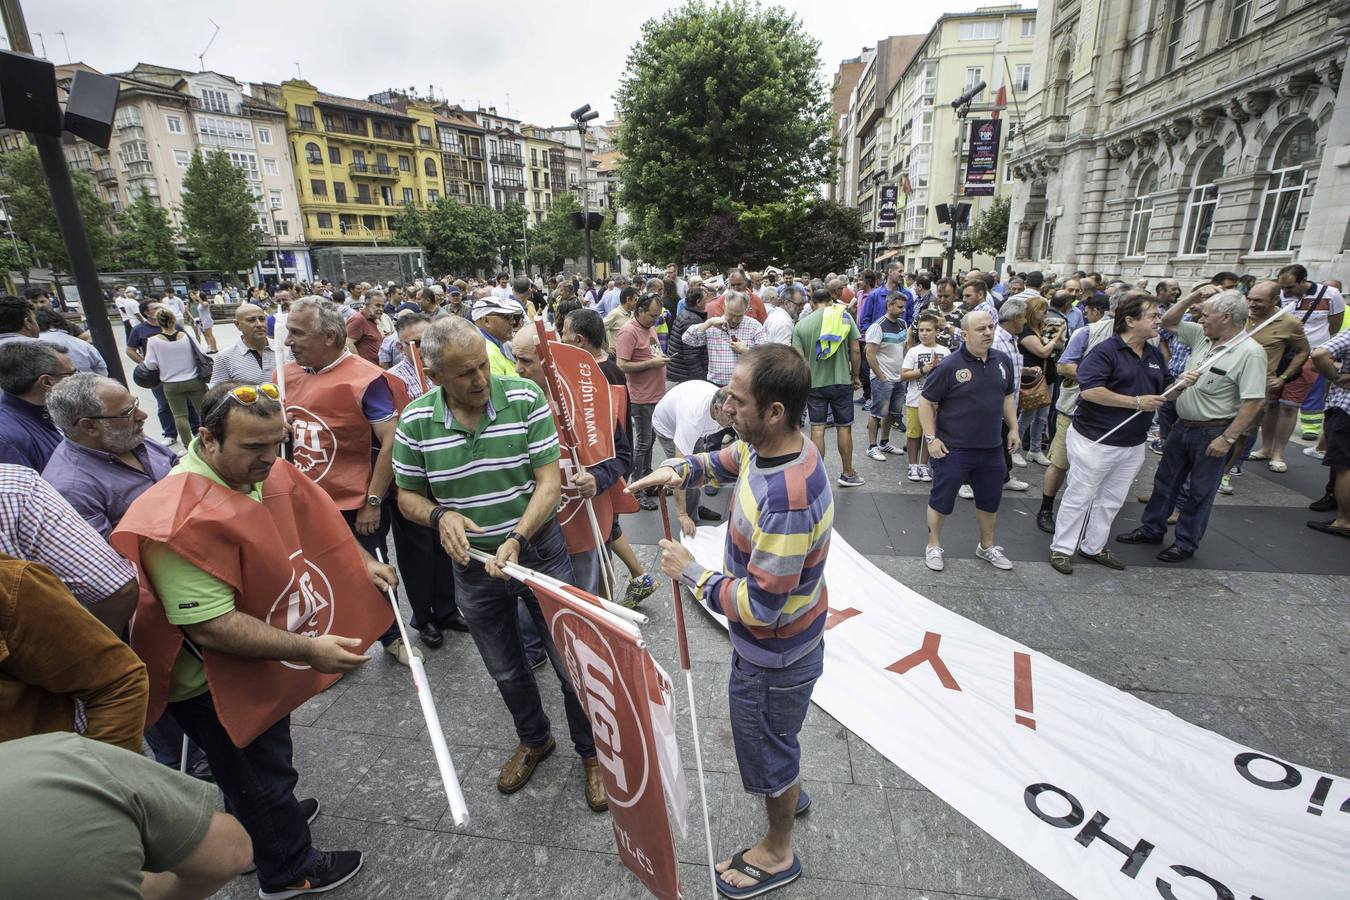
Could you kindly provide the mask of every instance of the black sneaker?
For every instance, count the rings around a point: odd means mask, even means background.
[[[319,861],[315,868],[290,885],[271,889],[260,886],[257,895],[264,900],[281,900],[302,895],[326,892],[345,883],[356,875],[363,865],[363,857],[360,851],[344,850],[346,851],[321,852]]]
[[[320,809],[320,801],[316,798],[310,798],[299,801],[299,807],[308,824],[312,824],[318,816]],[[256,863],[252,862],[245,868],[241,874],[246,875],[256,872]]]
[[[722,515],[706,507],[700,506],[698,509],[698,520],[712,522],[720,522],[722,519]]]
[[[1310,503],[1308,508],[1313,511],[1322,512],[1328,512],[1336,510],[1337,506],[1335,496],[1331,494],[1327,494],[1322,497]]]

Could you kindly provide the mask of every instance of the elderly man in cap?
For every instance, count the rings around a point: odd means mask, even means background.
[[[487,296],[474,301],[472,320],[486,340],[489,363],[493,374],[509,377],[516,377],[514,357],[511,347],[511,339],[525,317],[525,308],[512,297]]]

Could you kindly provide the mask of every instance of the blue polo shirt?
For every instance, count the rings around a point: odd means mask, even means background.
[[[1006,354],[991,348],[985,360],[979,359],[963,346],[946,357],[928,377],[921,395],[939,407],[937,419],[937,436],[947,448],[979,450],[1001,448],[1003,444],[1002,427],[1004,398],[1018,389],[1013,380],[1013,364]]]
[[[1092,347],[1078,365],[1077,376],[1082,392],[1099,386],[1127,396],[1161,395],[1166,379],[1166,362],[1160,349],[1150,344],[1145,344],[1142,355],[1130,348],[1118,334]],[[1097,404],[1081,396],[1073,421],[1073,429],[1084,437],[1095,441],[1134,414],[1134,410]],[[1136,447],[1146,441],[1152,415],[1138,415],[1103,442],[1106,446]]]
[[[0,463],[19,465],[31,468],[40,473],[63,438],[62,434],[52,421],[45,407],[36,405],[6,392],[0,392]]]

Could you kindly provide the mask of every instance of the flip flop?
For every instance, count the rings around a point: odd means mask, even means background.
[[[801,876],[802,868],[799,858],[794,854],[793,861],[789,868],[779,873],[768,873],[744,861],[744,853],[748,852],[749,848],[733,855],[728,871],[735,870],[755,880],[755,884],[741,888],[731,886],[721,879],[720,874],[716,881],[718,890],[723,896],[737,900],[759,896],[791,883]]]
[[[808,812],[812,804],[812,798],[804,787],[800,789],[799,798],[794,813],[794,817],[798,817]]]
[[[1283,473],[1287,471],[1287,464],[1282,461],[1272,459],[1268,463],[1269,470],[1276,473]]]
[[[1350,539],[1350,528],[1334,527],[1331,522],[1323,522],[1309,521],[1306,523],[1309,528],[1328,534]]]
[[[1258,460],[1256,461],[1267,460],[1270,458],[1263,450],[1259,450],[1250,454],[1248,458],[1252,460]]]

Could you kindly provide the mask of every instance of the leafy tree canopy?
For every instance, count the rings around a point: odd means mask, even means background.
[[[146,269],[165,272],[178,270],[180,262],[175,243],[176,233],[168,213],[154,198],[142,192],[116,219],[117,229],[115,240],[118,266],[125,269]]]
[[[70,264],[52,206],[51,197],[36,150],[31,147],[0,156],[0,193],[7,195],[7,207],[12,218],[12,226],[20,241],[28,243],[42,261],[61,271],[70,272]],[[103,269],[111,265],[113,241],[108,226],[110,208],[96,193],[92,179],[85,171],[71,171],[75,192],[96,265]],[[7,258],[13,258],[12,243],[8,249]]]
[[[249,268],[262,257],[255,207],[255,197],[242,170],[236,167],[223,151],[205,154],[195,153],[184,176],[182,202],[183,230],[187,243],[198,254],[200,266],[232,274]]]

